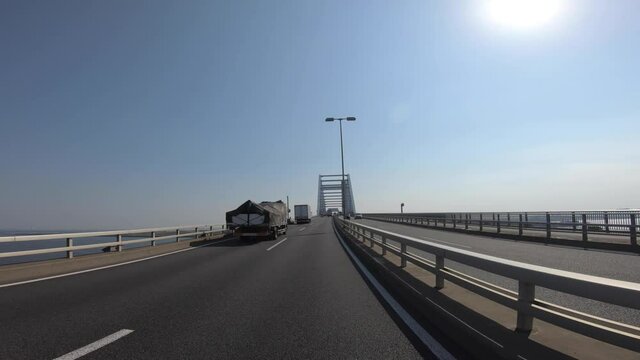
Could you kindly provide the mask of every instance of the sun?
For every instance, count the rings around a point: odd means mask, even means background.
[[[541,28],[549,24],[561,13],[562,7],[562,0],[487,0],[486,7],[486,15],[492,22],[502,27],[514,30],[528,30]]]

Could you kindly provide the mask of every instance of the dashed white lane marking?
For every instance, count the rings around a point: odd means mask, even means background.
[[[423,236],[417,236],[420,238],[427,240],[439,242],[455,246],[465,248],[472,249],[472,247],[470,246],[460,244],[452,242],[445,241],[429,237]]]
[[[339,233],[334,229],[335,233],[345,250],[367,279],[395,312],[412,331],[429,349],[439,360],[455,360],[456,358],[450,353],[422,327],[392,296],[377,280],[360,261],[347,245]]]
[[[85,346],[61,356],[53,360],[72,360],[77,359],[92,352],[113,342],[133,332],[133,330],[125,329],[121,330],[103,338]]]
[[[232,238],[207,244],[182,249],[167,253],[156,255],[150,257],[129,261],[95,268],[73,272],[57,275],[40,278],[36,279],[28,280],[12,283],[0,285],[0,288],[15,286],[25,284],[53,279],[75,275],[90,272],[121,266],[144,261],[179,253],[194,250],[198,248],[226,242],[231,240],[235,240],[237,238],[233,237]]]
[[[285,238],[272,246],[267,249],[267,251],[269,251],[277,246],[287,240],[286,236]]]
[[[305,227],[302,228],[297,231],[301,232],[299,231],[303,231],[307,228]]]

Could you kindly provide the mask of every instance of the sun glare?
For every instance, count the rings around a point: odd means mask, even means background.
[[[515,30],[526,30],[539,28],[549,24],[558,16],[562,9],[561,0],[488,0],[486,9],[488,18],[493,22],[503,27]]]

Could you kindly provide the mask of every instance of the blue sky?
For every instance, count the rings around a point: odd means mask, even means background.
[[[548,25],[525,30],[500,26],[483,15],[487,1],[82,1],[53,2],[2,1],[0,10],[0,228],[107,228],[223,222],[223,213],[247,199],[264,200],[291,198],[292,203],[316,204],[318,174],[337,173],[340,168],[338,126],[322,121],[327,116],[358,116],[356,123],[345,123],[345,165],[353,180],[357,209],[362,212],[397,211],[402,201],[406,211],[524,210],[638,207],[640,200],[640,153],[637,146],[640,122],[640,1],[559,0],[563,9]]]

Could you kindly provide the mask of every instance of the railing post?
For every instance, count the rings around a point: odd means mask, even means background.
[[[465,230],[468,230],[469,222],[469,215],[467,212],[465,215]]]
[[[198,237],[198,227],[195,227],[194,231],[195,235],[194,234],[194,239],[197,239]]]
[[[519,281],[518,286],[518,302],[517,319],[516,332],[529,334],[532,330],[533,318],[531,314],[531,305],[535,298],[535,284],[522,281]]]
[[[156,235],[156,233],[154,230],[151,234],[151,237],[154,239],[155,239]],[[156,240],[153,240],[151,242],[151,246],[156,246]]]
[[[630,229],[629,227],[630,233],[630,241],[631,245],[636,247],[638,246],[637,239],[637,231],[636,218],[636,214],[632,213],[631,215],[630,213]]]
[[[524,226],[528,228],[529,227],[530,227],[528,223],[529,222],[528,218],[528,214],[526,211],[524,215],[526,225]]]
[[[453,213],[453,228],[455,229],[457,227],[456,220],[456,215],[457,214]]]
[[[406,243],[402,242],[404,243],[401,243],[401,252],[400,257],[401,255],[401,268],[405,268],[407,266],[406,253]]]
[[[387,240],[386,242],[386,237],[383,235],[381,235],[382,239],[381,238],[383,246],[382,249],[382,254],[383,256],[386,255],[387,250],[386,248]]]
[[[510,213],[507,213],[507,226],[510,227],[511,227],[511,220]]]
[[[180,229],[177,229],[176,232],[176,242],[179,242]]]
[[[123,248],[122,240],[122,236],[123,235],[119,234],[117,236],[117,243],[118,241],[117,250],[118,252],[122,252]]]
[[[445,278],[443,270],[444,268],[444,261],[445,259],[443,255],[437,254],[436,253],[435,273],[436,277],[435,286],[436,289],[442,289],[444,286],[444,282]]]
[[[572,221],[573,227],[573,231],[576,231],[576,219],[575,212],[571,212]]]
[[[522,214],[519,214],[518,231],[520,236],[524,235],[523,234],[523,218]]]
[[[609,216],[608,212],[605,211],[604,213],[605,231],[605,232],[609,233],[610,232],[609,227]]]
[[[482,232],[483,230],[483,215],[481,212],[479,215],[479,231]]]
[[[370,241],[370,247],[373,248],[374,246],[374,235],[372,230],[369,231]]]
[[[549,239],[551,238],[551,230],[550,213],[548,212],[545,213],[546,219],[546,238]]]
[[[497,233],[500,233],[501,230],[501,226],[500,215],[498,212],[497,217],[496,227],[497,229]]]
[[[73,245],[73,239],[71,238],[67,238],[66,241],[67,247],[72,247]],[[67,258],[71,259],[72,257],[73,259],[73,250],[68,250],[67,253]]]
[[[582,240],[584,241],[588,241],[588,226],[586,216],[587,215],[583,213],[582,215],[581,213],[582,223]]]

